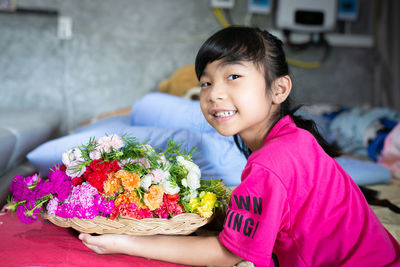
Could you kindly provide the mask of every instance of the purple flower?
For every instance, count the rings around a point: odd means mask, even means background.
[[[48,178],[52,183],[56,184],[64,182],[66,180],[71,180],[69,176],[67,176],[65,172],[61,170],[54,170],[48,174]]]
[[[53,186],[49,181],[50,180],[45,180],[47,181],[43,181],[36,186],[35,189],[35,196],[37,199],[43,197],[43,196],[51,194]]]
[[[15,201],[21,201],[23,200],[23,196],[22,192],[23,192],[25,187],[24,184],[24,177],[21,175],[16,175],[13,179],[10,185],[10,192],[11,192],[13,196]]]
[[[81,219],[92,219],[98,215],[95,207],[93,206],[91,207],[77,207],[75,211],[76,218],[77,217]]]
[[[35,204],[36,203],[29,201],[25,203],[24,204],[17,207],[17,215],[21,222],[26,223],[24,224],[29,224],[37,220],[38,215],[36,214],[41,210],[39,209],[35,209]]]
[[[51,191],[51,193],[55,194],[58,198],[60,202],[66,199],[70,194],[73,185],[71,180],[69,176],[67,176],[65,172],[61,170],[53,170],[55,171],[49,173],[48,177],[50,182],[52,186]]]
[[[41,178],[38,174],[34,174],[34,175],[26,177],[25,180],[25,185],[28,187],[33,187],[31,186],[35,187],[42,179]]]
[[[95,204],[98,212],[103,216],[105,216],[111,213],[111,212],[114,208],[115,207],[114,202],[113,200],[105,198],[99,194],[95,196]]]
[[[54,192],[58,197],[59,200],[62,201],[68,198],[71,192],[71,190],[73,186],[71,181],[65,181],[57,187]]]
[[[63,218],[71,218],[75,217],[75,206],[70,203],[66,202],[67,203],[63,203],[58,206],[56,212],[55,210],[55,215],[56,215]]]

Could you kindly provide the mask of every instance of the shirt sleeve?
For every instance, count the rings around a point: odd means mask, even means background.
[[[271,171],[256,164],[251,164],[246,167],[242,174],[242,182],[232,193],[223,229],[219,236],[220,242],[229,250],[240,257],[261,266],[273,266],[272,257],[273,247],[279,231],[281,230],[284,217],[289,214],[289,208],[287,200],[287,192],[280,179]]]

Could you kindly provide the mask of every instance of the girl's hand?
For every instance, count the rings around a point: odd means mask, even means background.
[[[95,252],[99,254],[127,253],[124,248],[126,248],[129,241],[129,236],[126,235],[110,234],[95,236],[89,235],[91,234],[82,233],[79,235],[79,239],[82,240],[83,244]]]
[[[204,265],[221,266],[233,266],[243,259],[233,254],[224,247],[219,241],[217,236],[165,236],[161,235],[153,236],[140,236],[128,235],[108,234],[97,236],[81,233],[78,238],[90,249],[99,254],[110,254],[115,253],[141,257],[187,265],[206,266]],[[207,255],[205,258],[203,255]]]

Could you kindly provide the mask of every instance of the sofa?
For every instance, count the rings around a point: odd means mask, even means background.
[[[5,205],[9,190],[9,186],[12,179],[15,175],[20,174],[26,176],[35,172],[35,167],[26,159],[26,155],[37,146],[53,138],[57,137],[60,131],[60,125],[61,119],[58,113],[47,110],[29,109],[10,109],[0,108],[0,197],[0,206]]]

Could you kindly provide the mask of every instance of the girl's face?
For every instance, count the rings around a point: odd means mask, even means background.
[[[216,60],[207,65],[200,79],[201,90],[200,99],[200,103],[203,114],[208,122],[221,134],[225,136],[231,136],[237,133],[253,152],[260,147],[262,144],[272,124],[272,117],[276,109],[272,102],[271,94],[266,89],[266,84],[263,72],[254,63],[247,61],[242,61],[230,63],[223,62],[222,60]]]

